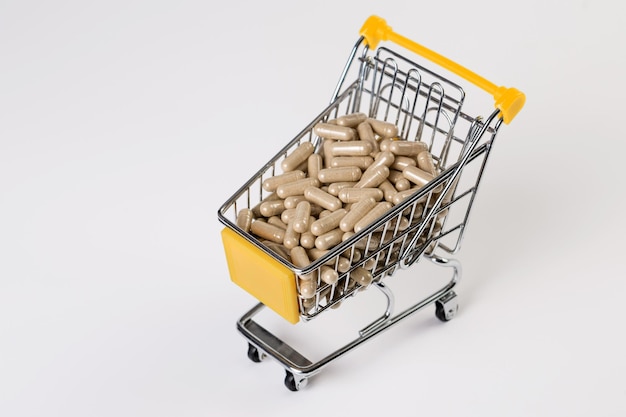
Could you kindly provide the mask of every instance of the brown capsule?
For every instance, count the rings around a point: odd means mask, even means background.
[[[276,190],[279,185],[288,183],[299,180],[305,178],[305,172],[298,170],[293,170],[295,171],[286,172],[282,174],[271,177],[267,179],[263,182],[262,186],[264,190],[272,192]]]
[[[316,236],[311,233],[310,231],[306,231],[300,235],[300,244],[303,248],[308,249],[314,248]]]
[[[336,182],[338,183],[333,183],[329,184],[328,189],[328,193],[334,196],[338,196],[339,193],[341,189],[346,188],[351,188],[357,183],[355,182]]]
[[[426,151],[421,151],[417,156],[417,167],[429,173],[434,176],[438,175],[435,163],[430,152]]]
[[[417,192],[419,191],[419,190],[415,188],[411,188],[411,189],[400,191],[393,197],[393,203],[394,205],[398,205],[408,198],[412,196]]]
[[[293,222],[289,223],[284,235],[283,244],[287,249],[291,249],[299,245],[300,239],[300,233],[296,232],[293,228]]]
[[[311,224],[310,230],[312,234],[316,236],[320,236],[338,227],[340,223],[343,218],[348,212],[344,209],[339,209],[324,217],[317,220]]]
[[[325,255],[330,251],[326,249],[319,249],[315,247],[308,250],[307,249],[307,253],[309,257],[312,261],[315,261]]]
[[[372,152],[374,153],[379,151],[379,147],[378,142],[370,124],[366,120],[357,126],[357,132],[359,136],[360,140],[369,141],[372,145]]]
[[[361,177],[361,169],[355,166],[346,167],[326,168],[319,171],[318,178],[321,183],[329,184],[339,182],[351,182],[358,181]]]
[[[285,209],[289,209],[296,208],[297,204],[302,201],[306,201],[306,200],[303,195],[299,195],[295,196],[290,196],[285,199],[284,202]]]
[[[284,172],[292,171],[298,168],[302,163],[307,161],[308,157],[313,153],[314,149],[314,145],[310,142],[304,142],[299,146],[289,155],[282,161],[281,166]]]
[[[296,207],[296,209],[292,223],[293,225],[293,230],[298,233],[303,233],[307,231],[309,227],[309,221],[311,210],[311,206],[310,202],[306,201],[300,201]]]
[[[433,175],[419,168],[415,167],[407,166],[402,172],[404,177],[413,183],[420,187],[426,186],[425,185],[434,179]]]
[[[372,118],[368,118],[367,120],[370,125],[374,131],[379,135],[385,138],[390,138],[398,136],[398,129],[396,125],[392,123]]]
[[[357,233],[368,226],[370,224],[378,219],[388,211],[392,208],[392,204],[388,202],[379,202],[366,214],[356,223],[353,230]]]
[[[333,211],[324,209],[326,210],[321,211],[318,215],[318,219],[322,219],[333,213]]]
[[[315,243],[315,247],[319,249],[329,249],[340,243],[343,233],[341,229],[337,228],[321,235],[317,237]]]
[[[342,256],[337,257],[337,265],[336,267],[338,272],[343,273],[347,272],[350,269],[351,265],[350,260]]]
[[[263,202],[260,206],[260,211],[263,216],[268,218],[276,215],[280,215],[285,209],[284,202],[283,200],[275,200]]]
[[[285,184],[279,185],[276,191],[276,193],[279,197],[284,199],[290,196],[304,195],[304,190],[309,187],[319,187],[320,183],[319,183],[318,179],[312,178],[306,178]]]
[[[361,251],[355,248],[349,248],[340,255],[346,257],[352,263],[354,263],[359,262],[362,257],[362,255]]]
[[[374,188],[379,186],[382,182],[386,180],[389,175],[389,169],[384,164],[379,166],[374,166],[369,168],[362,174],[361,179],[355,186],[355,188]]]
[[[362,267],[356,267],[350,274],[350,279],[362,286],[366,287],[372,283],[373,277],[371,272],[366,269]]]
[[[319,172],[323,166],[323,159],[321,155],[315,153],[310,155],[307,161],[307,173],[310,178],[317,178]]]
[[[363,268],[370,271],[374,269],[377,263],[376,258],[377,257],[371,257],[364,263]]]
[[[323,191],[318,188],[314,187],[309,187],[304,190],[304,195],[307,200],[320,206],[326,209],[333,211],[340,209],[342,206],[342,202],[336,197]]]
[[[393,198],[398,192],[392,183],[387,180],[385,180],[378,187],[383,193],[384,198],[386,201],[393,202]]]
[[[333,157],[331,161],[331,167],[335,168],[348,167],[357,167],[363,170],[367,169],[375,160],[370,156],[339,156],[337,157]]]
[[[381,242],[381,237],[379,232],[374,234],[370,234],[364,237],[355,243],[355,248],[369,252],[376,249],[380,246]]]
[[[396,156],[394,162],[390,167],[391,169],[395,169],[396,170],[401,171],[408,166],[417,166],[417,161],[414,159],[410,157],[402,156]]]
[[[344,126],[352,128],[356,127],[367,119],[367,115],[359,112],[359,113],[346,114],[335,119],[336,124],[340,126]]]
[[[285,230],[273,225],[269,224],[265,222],[253,221],[250,228],[250,231],[257,236],[264,239],[277,243],[283,243],[284,238],[285,234]]]
[[[282,221],[279,216],[273,216],[267,219],[267,224],[271,224],[285,230],[287,229],[287,224]]]
[[[389,146],[389,151],[396,155],[405,156],[417,156],[420,152],[429,150],[426,143],[418,141],[408,141],[400,140],[391,142]]]
[[[267,196],[263,199],[255,206],[251,209],[255,218],[259,218],[263,216],[262,215],[260,211],[260,207],[264,202],[276,200],[280,200],[281,198],[276,193],[275,191]]]
[[[323,138],[342,141],[352,141],[356,138],[357,134],[356,130],[350,127],[343,126],[334,124],[324,123],[323,122],[316,125],[313,130],[314,134]]]
[[[389,138],[384,138],[386,139],[382,139],[379,143],[379,148],[381,152],[384,151],[389,151],[391,143],[395,141],[395,139]]]
[[[358,140],[353,141],[343,142],[336,142],[330,145],[330,152],[332,156],[368,156],[372,151],[372,146],[370,142]]]
[[[377,154],[375,159],[371,166],[368,168],[372,168],[374,167],[383,165],[389,167],[393,164],[395,159],[395,155],[392,153],[388,151],[382,151]]]
[[[261,242],[276,254],[289,261],[291,261],[289,250],[281,244],[267,240],[265,240]]]
[[[403,191],[407,190],[411,188],[411,183],[405,178],[401,178],[396,181],[395,186],[398,191]]]
[[[282,212],[280,217],[281,221],[285,224],[290,224],[288,223],[292,222],[295,217],[295,213],[296,209],[292,209],[287,209]]]
[[[323,142],[322,149],[324,166],[329,167],[332,159],[333,158],[332,149],[333,145],[336,141],[328,139],[324,139]]]
[[[321,267],[321,271],[320,276],[321,280],[327,284],[331,285],[335,285],[338,281],[339,276],[336,270],[329,266],[324,265]]]
[[[254,216],[251,210],[247,209],[241,209],[238,214],[236,220],[236,225],[246,232],[249,232],[252,221],[254,217]]]
[[[300,297],[303,299],[311,299],[315,297],[317,286],[315,280],[311,279],[299,279],[298,284]]]
[[[293,264],[297,267],[302,269],[308,266],[311,262],[304,248],[300,246],[296,246],[290,249],[290,256]]]
[[[368,213],[378,204],[375,199],[370,197],[362,200],[354,205],[350,211],[342,218],[339,224],[340,229],[344,232],[349,232],[353,230],[355,225]]]
[[[352,231],[347,231],[349,232],[345,232],[342,237],[342,242],[347,240],[352,237],[355,233]]]
[[[366,198],[373,198],[377,201],[382,200],[383,196],[383,191],[377,188],[344,188],[339,192],[338,197],[342,202],[347,203],[356,203]]]

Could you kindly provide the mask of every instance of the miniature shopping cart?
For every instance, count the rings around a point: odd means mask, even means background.
[[[455,316],[458,306],[454,289],[461,275],[460,263],[439,253],[455,254],[459,251],[475,196],[495,137],[502,123],[509,123],[524,105],[525,97],[519,90],[497,86],[442,56],[394,32],[383,19],[372,15],[364,24],[333,93],[331,103],[222,205],[218,213],[219,221],[225,225],[222,237],[231,279],[259,300],[258,304],[237,322],[238,329],[248,341],[248,357],[257,363],[265,357],[273,357],[286,369],[285,385],[294,392],[306,385],[308,379],[331,362],[426,306],[435,304],[436,318],[446,322]],[[371,118],[392,122],[398,127],[400,140],[426,142],[439,173],[433,180],[373,222],[304,267],[298,267],[236,223],[241,209],[253,210],[271,196],[262,186],[265,180],[280,173],[281,162],[304,142],[311,142],[316,152],[322,152],[322,139],[313,132],[318,123],[356,112],[364,113]],[[369,288],[377,288],[386,298],[386,307],[382,316],[360,331],[355,339],[317,361],[312,361],[255,321],[255,316],[267,307],[292,323],[307,322]],[[399,313],[394,312],[394,295],[385,280],[399,270],[408,268],[422,258],[450,269],[452,277],[445,285]],[[458,75],[494,96],[496,109],[486,118],[467,114],[462,110],[466,94],[459,85],[388,48],[378,45],[382,41],[390,41],[437,64],[450,73]],[[298,276],[317,280],[317,288],[313,297],[301,297]],[[322,269],[330,267],[337,271],[338,281],[329,284],[321,279]],[[364,283],[353,278],[367,263],[372,279]],[[349,259],[349,267],[339,268],[341,258]],[[402,218],[406,219],[409,227],[399,227]]]

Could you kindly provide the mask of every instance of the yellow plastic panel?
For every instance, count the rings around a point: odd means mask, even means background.
[[[295,273],[260,250],[248,241],[229,228],[224,228],[222,232],[222,238],[231,280],[292,324],[299,322],[299,312]]]

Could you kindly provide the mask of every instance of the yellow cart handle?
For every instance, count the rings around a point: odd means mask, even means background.
[[[510,88],[498,86],[477,74],[451,60],[403,36],[397,33],[388,25],[384,19],[377,16],[370,16],[365,22],[360,31],[360,35],[364,37],[368,45],[371,49],[375,49],[380,41],[391,41],[447,69],[479,87],[492,95],[495,101],[495,107],[500,110],[504,123],[508,124],[517,114],[523,107],[525,103],[525,97],[524,93],[515,88]]]

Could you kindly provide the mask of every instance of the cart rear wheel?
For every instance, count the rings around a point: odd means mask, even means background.
[[[291,391],[295,392],[298,391],[306,386],[308,382],[307,378],[297,378],[294,374],[289,371],[286,371],[286,375],[284,381],[285,386]]]
[[[435,314],[438,319],[444,322],[450,321],[451,319],[455,317],[458,311],[458,303],[456,299],[456,294],[452,291],[443,297],[435,302],[436,309]]]
[[[252,344],[248,344],[248,350],[247,355],[250,360],[256,363],[258,363],[262,361],[264,356],[264,354],[260,353],[258,349],[254,346]]]

